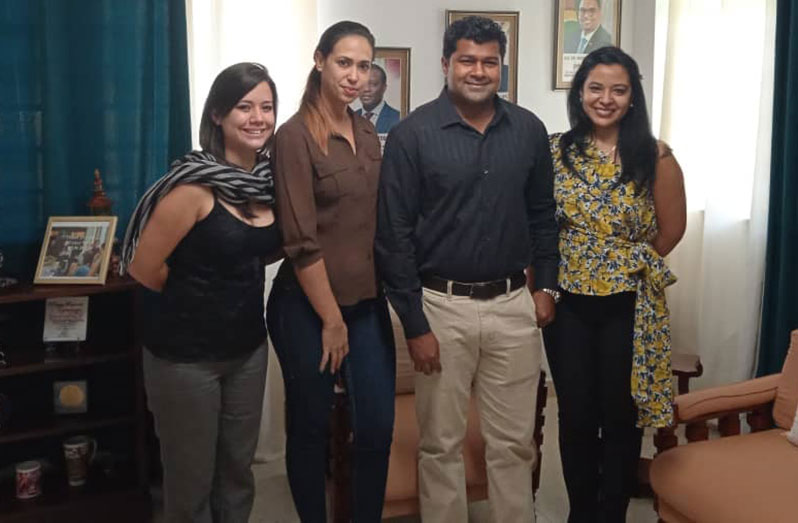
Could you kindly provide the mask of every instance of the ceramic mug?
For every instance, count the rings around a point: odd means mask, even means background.
[[[68,482],[70,486],[80,486],[85,484],[88,474],[89,466],[94,459],[97,448],[97,443],[95,439],[80,435],[68,439],[63,442],[63,446],[66,464]]]
[[[16,465],[16,497],[19,499],[29,499],[37,497],[41,494],[41,464],[37,461],[33,460],[20,463]]]

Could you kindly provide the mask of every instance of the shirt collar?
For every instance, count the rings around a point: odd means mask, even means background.
[[[447,127],[455,124],[459,124],[470,128],[471,126],[466,123],[459,114],[450,97],[448,92],[448,88],[444,86],[438,98],[439,104],[439,121],[441,128]],[[494,100],[495,113],[491,121],[486,130],[498,124],[507,114],[506,102],[497,95],[494,95]]]
[[[375,135],[376,133],[374,127],[365,116],[355,114],[353,110],[349,107],[347,107],[347,112],[353,123],[353,130],[356,144],[361,143],[357,136],[364,135]],[[330,137],[339,139],[346,140],[343,136],[335,132],[331,132]]]
[[[385,102],[384,98],[383,98],[378,105],[373,108],[370,112],[373,114],[372,118],[378,118],[382,110],[385,105]],[[367,111],[363,108],[362,113],[365,117],[365,115]]]

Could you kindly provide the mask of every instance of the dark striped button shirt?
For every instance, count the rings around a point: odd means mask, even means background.
[[[378,269],[385,285],[388,298],[402,321],[407,337],[414,337],[430,331],[421,306],[421,277],[431,275],[462,282],[478,282],[502,279],[532,264],[535,270],[535,288],[556,288],[558,264],[558,231],[554,215],[552,164],[545,125],[530,111],[495,97],[496,114],[482,135],[459,116],[445,89],[438,98],[418,108],[392,130],[387,139],[380,176],[376,252]]]

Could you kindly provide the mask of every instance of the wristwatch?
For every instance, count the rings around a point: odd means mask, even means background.
[[[551,296],[554,301],[555,304],[558,304],[561,300],[562,296],[560,292],[556,290],[548,288],[540,288],[542,289],[537,289]]]

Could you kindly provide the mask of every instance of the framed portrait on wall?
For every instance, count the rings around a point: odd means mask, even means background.
[[[556,12],[556,24],[554,48],[554,90],[570,88],[571,80],[587,54],[600,47],[620,45],[621,0],[558,0]]]
[[[446,28],[454,21],[470,16],[480,16],[488,18],[498,23],[507,37],[507,47],[503,61],[498,95],[504,99],[514,103],[517,103],[518,45],[519,11],[470,11],[446,10]]]
[[[390,47],[376,47],[369,80],[361,92],[360,97],[350,105],[357,114],[369,119],[374,125],[383,145],[390,129],[410,112],[410,48]]]
[[[41,249],[34,280],[35,284],[104,284],[109,264],[117,219],[115,216],[74,216],[70,217],[50,217],[47,226]]]

